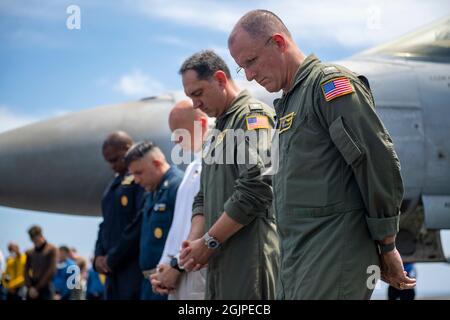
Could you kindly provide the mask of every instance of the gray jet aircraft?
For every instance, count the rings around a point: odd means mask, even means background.
[[[374,94],[378,113],[392,136],[400,159],[405,186],[405,194],[397,243],[405,261],[444,261],[444,256],[441,248],[439,229],[450,229],[450,16],[396,40],[363,52],[337,63],[343,65],[367,78]],[[148,98],[133,102],[96,108],[58,117],[32,124],[0,134],[0,205],[41,211],[81,215],[100,215],[100,201],[103,190],[111,177],[111,172],[101,156],[101,143],[108,133],[117,130],[129,132],[136,140],[149,139],[157,143],[170,158],[173,145],[167,121],[171,105],[185,97],[180,93]],[[254,94],[271,105],[274,96],[266,93],[259,89]]]

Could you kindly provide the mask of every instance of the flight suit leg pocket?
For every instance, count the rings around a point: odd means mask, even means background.
[[[342,155],[348,165],[354,164],[356,160],[360,158],[363,154],[363,152],[356,142],[350,135],[345,127],[342,117],[338,117],[335,121],[333,121],[329,128],[330,137],[337,148]]]

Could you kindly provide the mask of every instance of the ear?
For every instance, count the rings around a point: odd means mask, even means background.
[[[208,119],[206,117],[202,116],[200,119],[201,123],[201,127],[203,132],[207,130],[208,126]]]
[[[272,36],[272,41],[274,42],[281,52],[285,52],[287,50],[288,46],[287,42],[285,38],[282,34],[277,33]]]
[[[224,87],[228,81],[228,79],[226,75],[222,70],[219,70],[215,72],[213,76],[215,80],[219,83],[220,86]]]
[[[156,167],[160,167],[162,163],[161,161],[157,159],[153,159],[152,162],[152,164]]]

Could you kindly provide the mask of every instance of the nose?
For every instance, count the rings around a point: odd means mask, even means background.
[[[193,108],[196,109],[201,107],[202,105],[202,104],[200,100],[195,99],[194,101],[193,99]]]
[[[252,81],[255,77],[255,73],[254,72],[249,69],[251,68],[246,68],[245,70],[245,74],[248,81]]]

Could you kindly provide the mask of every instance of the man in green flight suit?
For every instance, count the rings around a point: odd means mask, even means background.
[[[279,245],[272,207],[272,197],[271,176],[263,174],[270,164],[265,156],[270,150],[274,111],[263,103],[252,98],[246,90],[240,92],[231,77],[230,72],[224,61],[212,51],[203,51],[193,55],[184,62],[180,70],[186,95],[192,99],[194,108],[198,108],[211,117],[216,117],[215,128],[204,145],[203,153],[200,191],[194,199],[191,231],[180,255],[180,264],[188,271],[197,270],[208,264],[206,299],[274,299],[276,294],[276,283],[278,274]]]
[[[281,245],[280,286],[279,297],[287,299],[369,299],[372,293],[377,273],[384,280],[397,288],[404,289],[415,287],[415,281],[404,274],[400,255],[395,247],[395,237],[398,231],[399,211],[403,195],[403,187],[399,163],[391,138],[376,114],[374,100],[366,79],[338,65],[324,64],[313,55],[305,57],[294,42],[290,33],[279,17],[267,10],[253,10],[239,20],[229,36],[228,43],[231,54],[238,65],[244,69],[248,81],[255,80],[269,92],[283,91],[282,97],[275,101],[279,139],[279,169],[273,179],[275,208]]]

